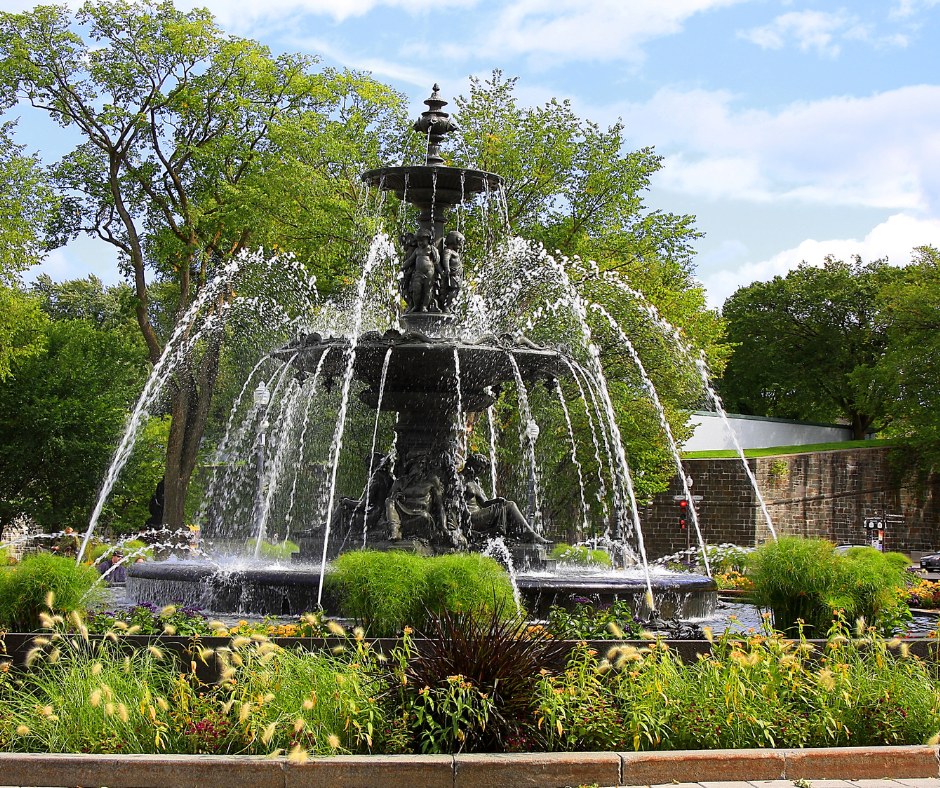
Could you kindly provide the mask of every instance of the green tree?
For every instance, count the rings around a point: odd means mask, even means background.
[[[881,429],[890,417],[889,395],[884,385],[875,385],[873,372],[889,342],[880,315],[879,292],[900,274],[883,259],[864,264],[859,256],[846,263],[828,255],[820,268],[804,263],[785,277],[778,276],[768,282],[757,282],[739,289],[726,302],[722,311],[728,327],[728,340],[735,346],[719,385],[728,409],[746,414],[819,421],[843,420],[851,424],[855,439],[863,439],[868,431]]]
[[[550,306],[565,296],[552,275],[532,274],[539,264],[534,257],[502,260],[494,267],[485,261],[507,219],[512,234],[541,245],[553,254],[588,307],[587,320],[607,378],[617,418],[641,500],[664,488],[676,470],[660,421],[631,353],[618,328],[629,338],[658,392],[675,438],[685,439],[689,412],[701,399],[701,383],[691,361],[677,349],[671,333],[653,321],[645,306],[650,303],[665,320],[678,328],[693,357],[703,350],[716,371],[726,355],[721,343],[722,324],[716,313],[706,308],[703,288],[694,278],[692,242],[698,237],[693,218],[649,209],[642,198],[662,160],[651,147],[629,152],[621,122],[605,129],[578,116],[567,101],[553,100],[535,108],[521,105],[515,95],[516,82],[497,71],[487,80],[471,79],[470,95],[457,98],[455,114],[460,130],[448,163],[491,171],[505,178],[505,193],[463,210],[461,221],[466,235],[468,264],[484,281],[477,283],[496,295],[515,292],[508,284],[515,279],[526,284],[505,311],[512,321],[525,314],[536,315],[525,334],[535,341],[581,345],[581,328],[566,309],[562,313]],[[581,501],[566,421],[554,390],[529,394],[539,400],[541,434],[537,448],[556,509],[548,516],[560,522],[580,522]],[[577,435],[590,435],[588,417],[573,379],[564,380],[563,391]],[[579,458],[590,504],[598,486],[598,470],[592,447],[581,445]],[[518,423],[504,414],[501,419],[507,468],[521,461],[513,434]],[[524,490],[525,478],[506,478],[504,487]]]
[[[146,372],[146,356],[138,337],[116,330],[100,330],[87,320],[43,320],[43,350],[15,361],[10,378],[0,384],[0,523],[24,513],[47,530],[83,526],[87,521],[116,440],[124,425],[127,409],[141,388]]]
[[[15,145],[12,136],[15,123],[0,124],[0,216],[4,217],[0,225],[0,382],[9,375],[11,365],[19,358],[38,352],[41,347],[41,316],[34,301],[23,297],[17,286],[17,274],[39,262],[43,255],[43,227],[50,220],[55,201],[36,157],[23,154],[24,146]]]
[[[23,99],[83,137],[83,142],[55,166],[55,181],[65,200],[54,233],[59,242],[85,231],[117,248],[121,267],[133,283],[137,321],[154,365],[165,350],[152,293],[154,280],[169,285],[177,307],[166,322],[171,329],[198,297],[217,268],[246,249],[277,248],[295,252],[328,292],[350,265],[359,235],[356,214],[358,193],[353,177],[383,144],[371,126],[398,107],[398,97],[362,74],[315,69],[315,58],[273,55],[259,43],[224,35],[206,10],[178,11],[170,4],[108,0],[86,4],[74,13],[63,7],[41,6],[25,14],[0,14],[0,81],[7,83],[9,100]],[[177,365],[170,383],[172,421],[167,449],[165,522],[172,527],[182,526],[186,494],[202,438],[219,369],[223,335],[216,333]],[[225,289],[208,308],[221,311],[233,292]]]
[[[879,294],[880,318],[887,337],[887,347],[874,372],[873,382],[882,387],[890,394],[890,412],[892,419],[888,432],[916,454],[922,467],[929,471],[940,466],[940,382],[936,373],[940,365],[940,252],[933,245],[915,248],[912,264],[902,269],[897,277],[888,283]]]

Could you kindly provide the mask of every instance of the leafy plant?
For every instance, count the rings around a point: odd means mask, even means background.
[[[508,612],[496,604],[487,613],[443,611],[440,615],[431,615],[424,633],[431,639],[418,650],[408,636],[398,651],[394,675],[401,690],[401,703],[415,737],[424,752],[452,752],[452,747],[468,751],[503,751],[510,740],[532,729],[532,711],[540,678],[563,665],[567,647],[555,641],[544,631],[530,630],[524,620],[507,616]],[[448,715],[458,714],[459,723]]]
[[[98,601],[103,593],[97,582],[100,577],[94,568],[86,565],[77,565],[74,559],[40,553],[24,558],[17,566],[0,568],[0,625],[9,628],[19,628],[23,631],[34,631],[39,625],[39,614],[50,604],[57,613],[69,613],[82,610]]]
[[[215,629],[207,618],[198,608],[170,605],[161,610],[148,602],[130,607],[113,609],[101,609],[89,611],[86,625],[90,633],[104,634],[115,629],[119,629],[129,634],[151,635],[168,634],[183,636],[209,635],[214,633]]]
[[[590,565],[610,567],[612,562],[607,551],[591,549],[585,545],[570,546],[563,544],[558,544],[552,550],[550,557],[559,561],[581,565]]]
[[[640,623],[634,620],[632,604],[622,601],[617,601],[608,605],[594,606],[588,602],[576,602],[571,611],[555,606],[550,609],[546,629],[551,636],[560,639],[589,640],[612,639],[635,639],[639,637],[642,630]]]

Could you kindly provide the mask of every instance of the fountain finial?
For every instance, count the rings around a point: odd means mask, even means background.
[[[429,107],[414,124],[413,128],[418,132],[428,136],[428,143],[426,161],[427,166],[440,166],[445,162],[440,155],[440,145],[445,134],[458,129],[458,125],[441,109],[449,103],[439,96],[440,84],[434,83],[432,90],[432,95],[423,102]]]

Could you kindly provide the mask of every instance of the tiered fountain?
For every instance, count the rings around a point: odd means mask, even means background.
[[[528,411],[525,389],[541,381],[553,388],[556,379],[572,374],[573,366],[561,351],[536,345],[520,335],[483,336],[471,342],[462,336],[460,321],[454,309],[463,289],[463,235],[446,227],[450,210],[482,193],[497,193],[503,186],[498,174],[445,166],[439,149],[445,134],[456,129],[435,86],[425,111],[413,127],[428,139],[426,164],[378,168],[362,174],[364,182],[419,208],[416,230],[402,236],[399,293],[407,308],[401,318],[402,330],[368,331],[352,338],[303,334],[271,354],[306,377],[362,383],[359,399],[374,411],[396,412],[394,456],[377,453],[369,460],[368,481],[361,498],[334,500],[335,468],[326,521],[291,535],[300,547],[291,567],[249,567],[219,574],[214,566],[186,563],[138,564],[129,568],[128,592],[139,601],[161,602],[176,595],[217,612],[296,614],[330,602],[322,597],[322,581],[328,562],[341,551],[366,547],[382,550],[405,549],[430,554],[463,550],[493,551],[517,570],[517,582],[533,613],[574,597],[635,598],[640,608],[665,608],[667,613],[703,614],[715,598],[711,579],[684,575],[651,578],[642,555],[642,571],[595,574],[554,573],[544,554],[547,541],[513,501],[485,496],[479,477],[487,471],[490,459],[466,452],[460,429],[468,414],[487,410],[507,384],[516,387],[523,410]],[[528,412],[522,414],[532,464],[537,429]]]

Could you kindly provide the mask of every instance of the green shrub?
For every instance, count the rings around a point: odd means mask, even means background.
[[[298,551],[299,547],[291,541],[274,543],[262,542],[260,557],[277,561],[291,561],[291,554]],[[257,541],[254,537],[246,540],[246,549],[249,554],[253,556]]]
[[[95,565],[107,553],[112,554],[116,550],[121,552],[127,557],[133,556],[129,562],[133,562],[139,557],[143,557],[149,560],[154,560],[153,548],[147,545],[144,541],[135,539],[123,543],[117,546],[104,542],[90,544],[84,555],[83,560]]]
[[[429,558],[402,551],[381,552],[365,550],[345,553],[336,560],[327,580],[331,592],[338,595],[343,613],[363,624],[371,635],[379,637],[393,636],[409,625],[418,629],[423,629],[428,611],[439,612],[443,610],[484,611],[492,608],[495,603],[503,607],[512,599],[512,588],[508,575],[495,560],[475,554],[460,553]]]
[[[570,546],[563,544],[557,544],[550,554],[550,558],[563,562],[581,565],[591,565],[611,567],[611,560],[609,554],[603,550],[593,550],[584,545]]]
[[[17,628],[23,631],[33,631],[40,623],[39,614],[46,610],[52,593],[51,608],[54,613],[66,613],[83,610],[100,601],[103,591],[98,583],[99,573],[91,566],[77,564],[73,558],[55,556],[45,552],[24,558],[17,566],[0,568],[0,626],[10,629]]]
[[[883,554],[871,548],[855,548],[845,555],[837,555],[832,544],[822,539],[795,537],[790,536],[763,545],[750,556],[748,575],[754,585],[754,601],[759,607],[773,611],[775,628],[792,634],[796,632],[799,620],[803,620],[808,636],[823,637],[830,626],[836,611],[841,610],[851,619],[862,617],[889,630],[908,613],[899,589],[906,587],[905,570],[908,560],[899,554]]]

